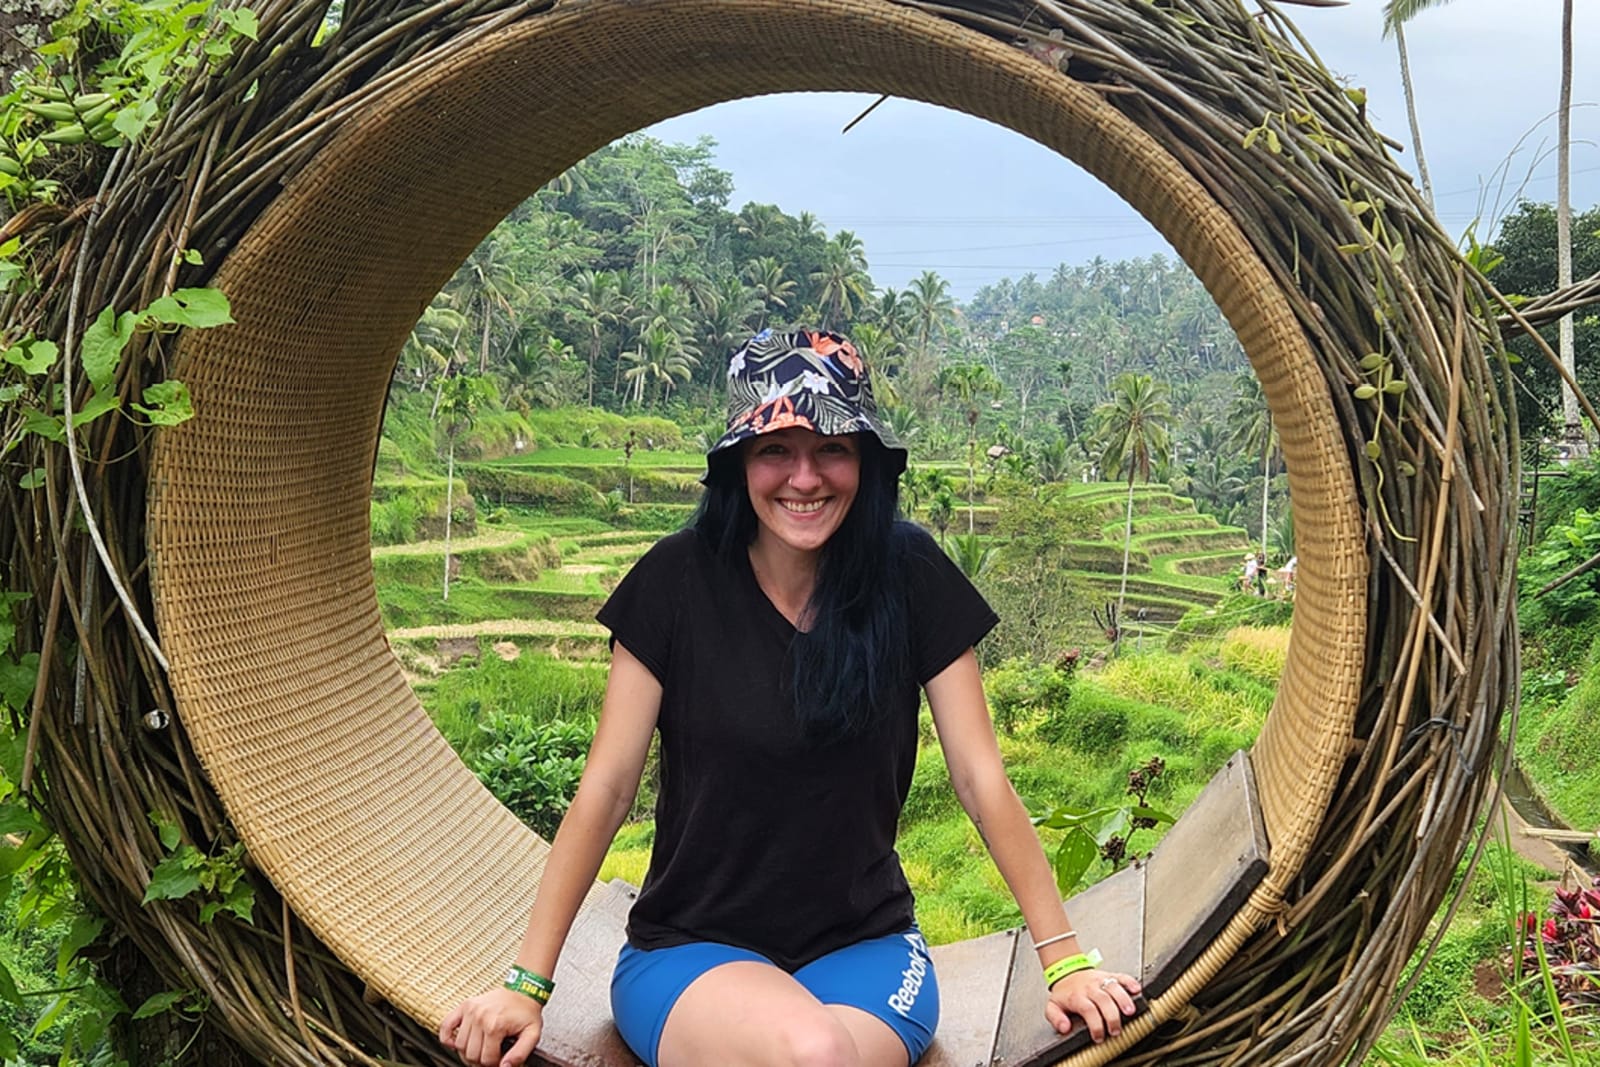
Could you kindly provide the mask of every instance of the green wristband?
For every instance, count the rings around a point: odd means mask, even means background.
[[[1044,980],[1048,989],[1061,979],[1077,972],[1097,968],[1102,961],[1102,956],[1098,950],[1091,950],[1087,952],[1065,957],[1049,965],[1044,971]]]
[[[504,983],[505,988],[528,996],[542,1004],[547,1004],[556,986],[552,980],[513,964],[510,969]]]

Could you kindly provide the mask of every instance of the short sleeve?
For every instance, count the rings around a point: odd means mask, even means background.
[[[908,526],[903,534],[910,603],[910,623],[913,636],[912,659],[918,685],[925,685],[992,630],[1000,619],[984,598],[924,529]]]
[[[627,573],[597,613],[596,619],[611,631],[612,644],[619,642],[663,684],[667,681],[677,613],[681,600],[678,591],[686,569],[686,554],[692,550],[692,531],[683,531],[658,541]]]

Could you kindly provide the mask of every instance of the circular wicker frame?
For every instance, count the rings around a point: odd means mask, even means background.
[[[1349,96],[1291,46],[1288,24],[1216,2],[911,5],[879,0],[576,0],[545,12],[486,2],[415,11],[346,8],[344,66],[303,46],[320,8],[263,12],[262,47],[181,99],[158,137],[112,161],[94,214],[38,221],[76,284],[49,289],[32,312],[72,337],[81,307],[128,306],[162,282],[151,248],[234,248],[210,282],[232,298],[238,325],[182,336],[173,372],[194,390],[197,418],[158,437],[148,481],[148,577],[165,665],[114,610],[109,572],[143,578],[138,532],[147,513],[112,432],[88,439],[81,495],[60,450],[41,446],[50,492],[26,500],[7,548],[35,576],[38,647],[51,649],[65,613],[91,660],[87,686],[45,655],[32,726],[45,779],[36,789],[99,902],[146,950],[210,994],[229,1030],[261,1058],[444,1061],[419,1028],[363,1000],[348,974],[293,928],[291,911],[386,1001],[430,1024],[459,996],[488,982],[525,916],[545,850],[456,761],[410,693],[382,637],[367,548],[371,464],[395,355],[423,307],[487,230],[532,190],[610,139],[671,115],[753,93],[850,88],[925,100],[983,116],[1052,147],[1102,178],[1163,232],[1219,302],[1260,376],[1287,455],[1301,562],[1295,634],[1277,702],[1253,754],[1272,851],[1271,873],[1218,939],[1125,1038],[1072,1062],[1340,1062],[1376,1039],[1402,969],[1446,891],[1481,799],[1497,723],[1517,680],[1512,598],[1514,425],[1486,288],[1432,225]],[[202,844],[239,835],[283,899],[259,929],[197,925],[186,904],[137,906],[160,847],[139,814],[179,811]],[[111,568],[96,569],[71,519],[79,499],[109,533]],[[1015,45],[1054,28],[1074,54],[1066,75]],[[139,715],[169,704],[168,681],[185,732],[141,733]],[[126,378],[157,374],[167,357],[155,336]],[[1382,374],[1405,383],[1404,401],[1355,394]],[[127,843],[112,863],[87,845],[98,834]],[[762,62],[805,41],[809,65]],[[1140,1045],[1156,1024],[1172,1018],[1187,1029]],[[58,546],[52,559],[27,546],[33,529]],[[148,227],[115,245],[129,217]]]

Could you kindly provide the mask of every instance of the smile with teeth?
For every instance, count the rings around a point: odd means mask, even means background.
[[[818,511],[832,498],[824,498],[820,500],[801,502],[803,501],[779,500],[780,505],[789,512],[800,514],[810,514]]]

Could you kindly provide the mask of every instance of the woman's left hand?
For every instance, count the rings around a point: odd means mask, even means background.
[[[1065,1035],[1071,1032],[1073,1024],[1068,1013],[1082,1017],[1095,1044],[1120,1034],[1123,1018],[1134,1015],[1135,1006],[1131,997],[1141,991],[1140,983],[1130,975],[1099,970],[1088,970],[1071,974],[1059,980],[1051,989],[1045,1011],[1048,1022],[1058,1033]]]

